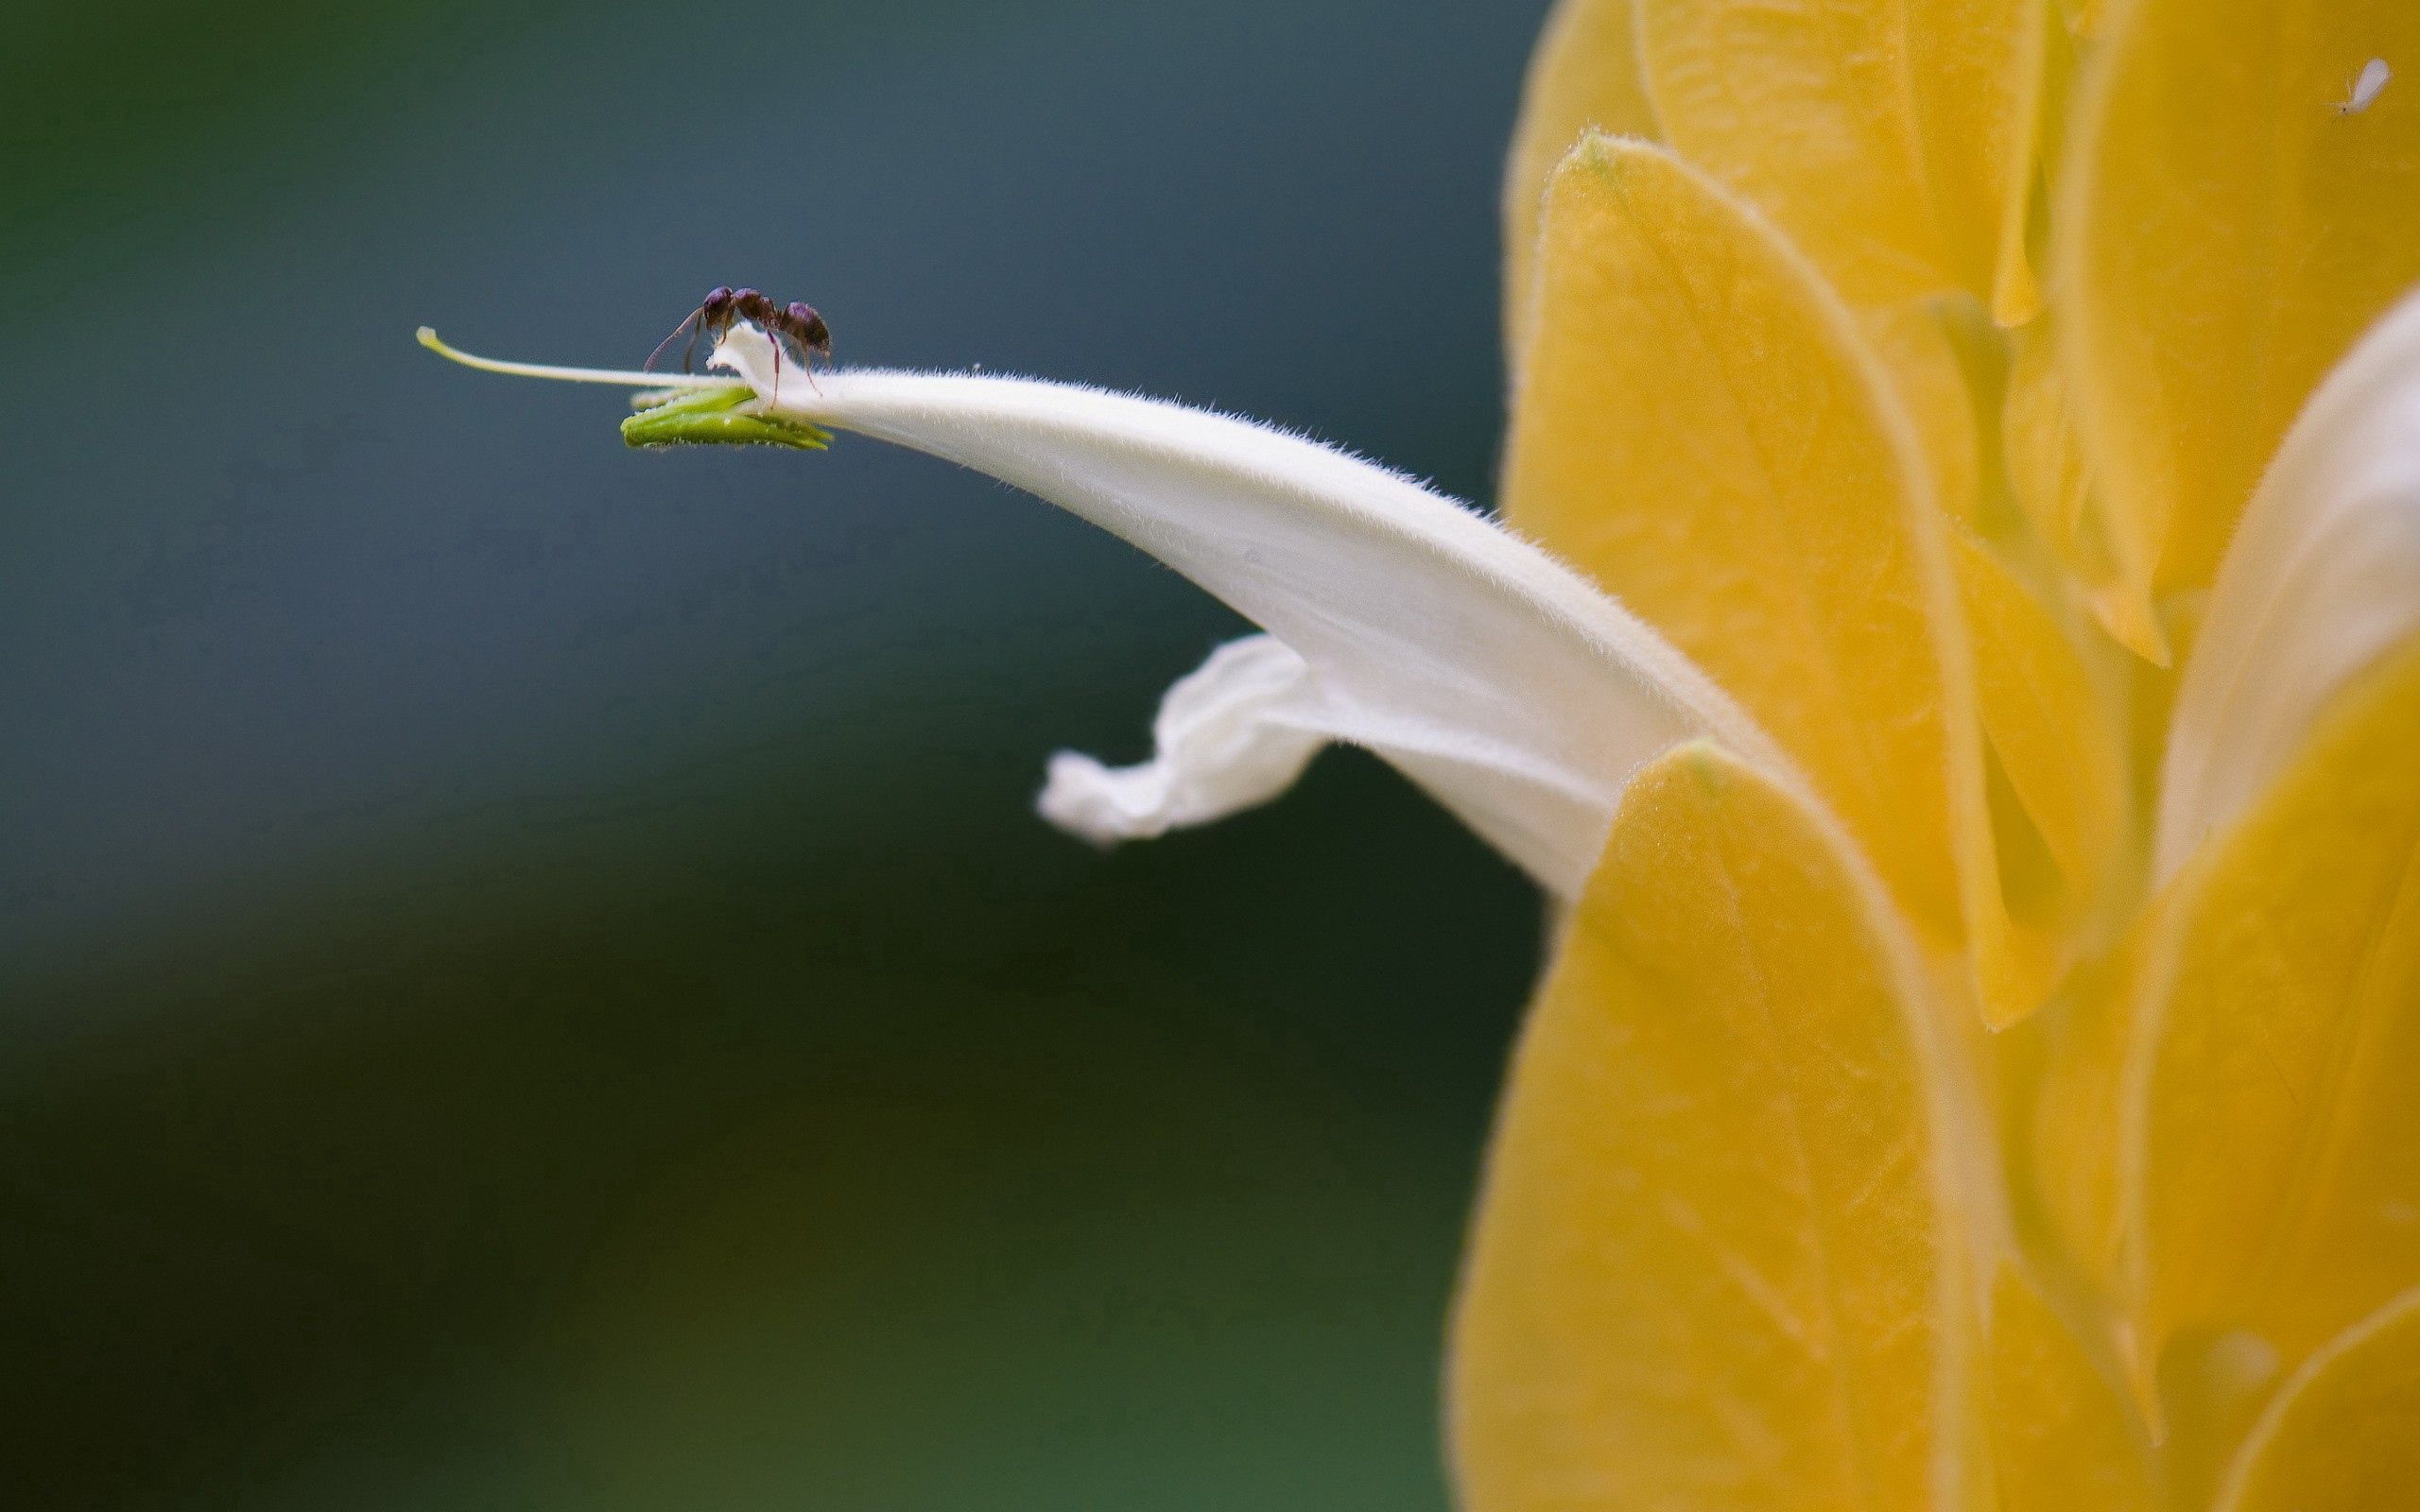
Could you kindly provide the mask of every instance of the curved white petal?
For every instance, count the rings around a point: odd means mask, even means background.
[[[1291,785],[1331,736],[1307,663],[1274,637],[1258,634],[1220,645],[1199,669],[1170,686],[1153,724],[1154,757],[1139,765],[1114,769],[1084,754],[1064,750],[1052,757],[1037,808],[1053,825],[1098,844],[1158,836],[1171,829],[1203,824],[1272,800]]]
[[[2406,296],[2334,369],[2307,404],[2261,482],[2226,555],[2178,696],[2163,778],[2155,857],[2159,878],[2171,876],[2205,839],[2238,816],[2285,766],[2330,696],[2382,654],[2420,630],[2420,292]]]
[[[1628,778],[1652,757],[1689,738],[1711,738],[1803,792],[1805,785],[1756,726],[1677,650],[1564,565],[1445,497],[1343,452],[1243,420],[1080,387],[1005,377],[858,370],[782,373],[776,401],[771,346],[759,332],[737,327],[716,354],[785,414],[926,451],[1029,490],[1130,541],[1225,601],[1301,657],[1322,731],[1373,749],[1411,777],[1558,895],[1575,895],[1593,866]]]

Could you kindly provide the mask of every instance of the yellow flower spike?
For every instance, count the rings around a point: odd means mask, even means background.
[[[2239,514],[2286,428],[2326,369],[2420,272],[2411,207],[2420,198],[2420,100],[2389,89],[2360,114],[2339,113],[2350,81],[2374,56],[2420,71],[2420,7],[2404,0],[2141,0],[2114,8],[2082,89],[2054,226],[2061,340],[2093,470],[2112,518],[2121,594],[2138,617],[2159,594],[2207,587]]]
[[[2167,1342],[2188,1332],[2240,1335],[2286,1369],[2420,1275],[2420,644],[2358,680],[2314,732],[2300,760],[2236,828],[2182,874],[2140,986],[2119,1143],[2126,1241],[2120,1295],[2151,1360]]]
[[[2152,1507],[2151,1448],[2123,1396],[2016,1263],[2001,1263],[1992,1288],[1987,1349],[1991,1435],[1998,1512],[2147,1512]]]
[[[2420,1289],[2413,1289],[2351,1330],[2312,1359],[2280,1394],[2249,1440],[2217,1503],[2217,1512],[2378,1512],[2410,1504],[2420,1483]]]
[[[1476,1225],[1455,1327],[1449,1413],[1458,1474],[1469,1512],[1616,1506],[1718,1512],[1921,1512],[1969,1506],[1977,1469],[1962,1456],[1975,1352],[1967,1220],[1957,1209],[1970,1143],[1948,1102],[1959,1081],[1939,1040],[1947,1026],[1888,906],[1834,831],[1743,765],[1698,745],[1668,754],[1636,779],[1522,1038]]]
[[[1775,218],[1856,303],[1884,303],[1961,287],[2005,310],[2012,324],[2031,312],[2031,274],[2022,255],[2025,211],[2033,173],[2047,0],[1638,0],[1644,74],[1667,139],[1683,154],[1750,198]]]
[[[1652,108],[1647,97],[1636,55],[1634,0],[1558,0],[1530,61],[1507,170],[1503,203],[1505,328],[1510,369],[1516,374],[1530,322],[1531,282],[1544,195],[1552,171],[1579,139],[1591,130],[1651,140],[1657,133]]]
[[[1537,298],[1541,318],[1509,440],[1504,496],[1509,521],[1570,560],[1680,646],[1790,752],[1861,843],[1902,903],[1937,940],[1972,936],[1985,1011],[2003,1021],[2028,1010],[2056,971],[2055,947],[2009,922],[2002,906],[1983,790],[1974,696],[1945,534],[1917,435],[1849,315],[1807,265],[1754,213],[1660,147],[1592,137],[1567,158],[1549,187]]]

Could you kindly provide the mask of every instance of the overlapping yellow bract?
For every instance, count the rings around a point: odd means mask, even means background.
[[[1701,664],[1798,759],[1911,911],[1945,936],[1960,934],[1954,850],[1953,680],[1936,633],[1947,579],[1945,548],[1915,433],[1860,353],[1850,318],[1750,211],[1666,151],[1641,143],[1588,137],[1553,178],[1540,243],[1539,327],[1526,361],[1502,490],[1509,521],[1582,568]]]
[[[2288,1384],[2248,1442],[2220,1497],[2217,1512],[2376,1512],[2409,1504],[2420,1490],[2420,1289],[2413,1289],[2349,1331]]]
[[[1922,444],[1937,508],[1964,526],[1979,527],[1983,505],[1981,438],[1979,435],[1974,393],[1959,351],[1936,306],[1925,301],[1856,311],[1858,331],[1870,353],[1880,363]]]
[[[2137,921],[2119,950],[2076,973],[2059,1003],[2025,1028],[2041,1061],[2012,1120],[2008,1160],[2037,1211],[2041,1246],[2058,1253],[2097,1297],[2114,1298],[2123,1234],[2116,1132],[2124,1122],[2126,1063],[2133,1030],[2132,1014],[2148,937],[2155,932],[2157,914]],[[2113,1316],[2108,1345],[2119,1354],[2131,1385],[2139,1387],[2147,1374],[2130,1334]]]
[[[2113,711],[2067,629],[1998,557],[1975,538],[1962,534],[1956,541],[1954,561],[1973,648],[1979,717],[1999,767],[2049,866],[2041,875],[2026,879],[2017,865],[2030,849],[2006,822],[1998,827],[2003,901],[2014,915],[2051,935],[2083,927],[2083,914],[2110,882],[2131,822],[2128,780]]]
[[[2127,579],[2120,547],[2105,499],[2095,488],[2091,463],[2076,426],[2067,371],[2061,361],[2054,319],[2047,317],[2013,335],[2011,367],[2001,419],[2009,489],[2036,539],[2066,572],[2109,635],[2143,661],[2166,668],[2171,659],[2167,631],[2139,585]]]
[[[1530,318],[1523,313],[1538,198],[1553,166],[1583,130],[1670,140],[1688,157],[1764,205],[1855,301],[1876,304],[1963,287],[1984,300],[2004,325],[2031,319],[2041,301],[2026,232],[2041,145],[2040,105],[2054,18],[2048,0],[1833,0],[1778,6],[1757,0],[1560,0],[1533,61],[1508,173],[1506,209],[1508,332],[1516,350]]]
[[[1636,0],[1642,68],[1665,136],[1679,151],[1764,207],[1855,302],[1880,303],[1962,288],[1978,294],[2013,322],[2029,318],[2039,301],[2023,240],[2036,147],[2036,107],[2047,25],[2044,0]]]
[[[1948,1201],[1958,1143],[1939,1066],[1941,1024],[1907,947],[1859,890],[1840,843],[1751,769],[1703,746],[1668,755],[1635,781],[1524,1035],[1495,1143],[1454,1332],[1453,1447],[1468,1501],[1475,1508],[1685,1507],[1712,1512],[1903,1512],[1962,1505],[1957,1416],[1977,1349],[1966,1310],[1967,1240]]]
[[[1516,381],[1521,351],[1532,322],[1534,250],[1547,180],[1575,142],[1592,132],[1649,139],[1656,135],[1652,107],[1647,97],[1636,56],[1634,0],[1558,0],[1530,66],[1508,164],[1503,204],[1505,326],[1508,352]]]
[[[1996,1270],[1990,1294],[1987,1421],[1999,1512],[2147,1512],[2153,1506],[2150,1446],[2103,1362],[2097,1362],[2018,1263],[2006,1260]]]
[[[2124,1280],[2136,1329],[2150,1349],[2187,1328],[2252,1330],[2290,1365],[2420,1278],[2420,653],[2412,653],[2353,690],[2295,766],[2244,822],[2183,879],[2139,992],[2124,1164],[2130,1253]]]
[[[1887,313],[1857,319],[1756,214],[1662,148],[1591,136],[1559,168],[1547,195],[1532,302],[1540,326],[1526,353],[1503,491],[1509,519],[1585,571],[1676,643],[1747,707],[1804,766],[1922,927],[1969,943],[1979,998],[1995,1022],[2030,1012],[2065,963],[2054,925],[2074,917],[2107,865],[2123,816],[2122,770],[2086,675],[2059,627],[1985,556],[1958,563],[1935,485],[1975,490],[1972,417],[1938,390],[1962,382],[1945,338]],[[2069,871],[2014,916],[1986,791],[1982,731],[1987,730],[2022,804]],[[1969,618],[1998,657],[1979,696],[1969,648]],[[1868,350],[1871,335],[1887,337],[1888,366]]]
[[[2117,577],[2112,626],[2152,618],[2159,596],[2205,588],[2263,466],[2319,377],[2420,273],[2412,206],[2420,201],[2420,103],[2389,91],[2360,114],[2338,113],[2352,79],[2373,56],[2420,77],[2420,8],[2395,0],[2140,0],[2112,8],[2084,79],[2054,228],[2068,377],[2111,522]]]

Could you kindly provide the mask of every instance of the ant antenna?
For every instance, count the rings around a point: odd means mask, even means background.
[[[685,333],[690,338],[690,347],[684,353],[683,372],[691,371],[691,359],[694,354],[696,327],[704,310],[701,306],[689,314],[653,351],[642,367],[642,371],[652,371],[656,363],[674,341],[680,339]]]

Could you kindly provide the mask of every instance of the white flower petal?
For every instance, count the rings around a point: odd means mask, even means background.
[[[1171,829],[1201,824],[1270,801],[1288,788],[1329,739],[1307,665],[1292,650],[1269,635],[1258,635],[1221,644],[1197,670],[1170,686],[1153,724],[1155,756],[1144,765],[1114,769],[1084,754],[1063,750],[1053,757],[1036,808],[1053,825],[1098,844],[1158,836]]]
[[[2406,296],[2334,369],[2308,402],[2260,484],[2227,552],[2180,690],[2164,769],[2155,851],[2156,873],[2164,881],[2255,799],[2298,750],[2314,718],[2347,680],[2420,629],[2420,292]]]
[[[782,371],[776,401],[771,345],[752,328],[738,327],[715,354],[786,414],[926,451],[1029,490],[1130,541],[1231,605],[1303,659],[1326,732],[1376,750],[1559,895],[1575,895],[1591,870],[1628,778],[1652,757],[1689,738],[1711,738],[1804,793],[1805,785],[1758,728],[1677,650],[1568,568],[1496,525],[1412,481],[1332,448],[1246,421],[1080,387],[994,376],[856,370]]]

